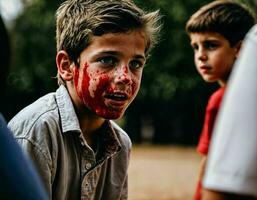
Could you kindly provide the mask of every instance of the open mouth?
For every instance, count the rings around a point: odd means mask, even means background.
[[[128,98],[126,94],[107,94],[106,93],[105,98],[117,101],[124,101]]]

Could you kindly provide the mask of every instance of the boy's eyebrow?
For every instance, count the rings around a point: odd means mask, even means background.
[[[200,43],[213,42],[217,43],[220,41],[218,39],[212,38],[208,38],[199,42],[202,42]],[[190,43],[191,45],[196,43],[198,42],[193,42],[191,41]]]
[[[110,51],[112,50],[108,51],[101,51],[97,53],[97,55],[104,54],[108,54],[116,56],[118,56],[122,54],[116,51]],[[137,54],[133,57],[138,59],[142,59],[146,60],[146,57],[145,56],[140,54]]]
[[[217,41],[218,43],[219,39],[213,38],[208,38],[205,40],[203,40],[208,42],[211,41],[211,42],[214,41],[214,42]]]

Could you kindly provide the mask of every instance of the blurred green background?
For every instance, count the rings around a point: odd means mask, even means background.
[[[196,71],[193,61],[193,52],[189,44],[189,39],[184,30],[185,24],[188,18],[201,6],[212,1],[208,0],[135,0],[138,4],[148,10],[160,9],[160,11],[163,16],[163,27],[161,41],[157,47],[153,50],[151,58],[148,61],[144,71],[141,89],[135,101],[131,104],[123,118],[119,122],[130,136],[134,143],[172,144],[193,145],[197,143],[204,117],[204,113],[208,98],[213,91],[219,87],[215,84],[208,84],[203,81]],[[7,81],[7,88],[5,92],[1,94],[0,105],[0,109],[7,120],[11,119],[17,112],[41,96],[49,92],[54,92],[57,88],[55,58],[56,51],[55,44],[55,11],[62,0],[21,0],[22,5],[22,9],[14,20],[7,22],[11,45],[12,54],[11,67]],[[238,0],[238,2],[243,2],[252,7],[255,12],[257,11],[257,0]]]

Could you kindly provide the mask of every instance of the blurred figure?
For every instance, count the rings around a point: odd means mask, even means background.
[[[42,183],[32,163],[23,153],[21,149],[16,142],[6,125],[6,123],[3,117],[0,112],[0,156],[1,160],[0,169],[0,199],[7,200],[47,200],[48,198],[46,192],[43,187]],[[2,96],[5,89],[6,78],[8,73],[10,61],[10,48],[8,35],[1,16],[0,17],[0,58],[1,62],[0,83],[0,91]]]
[[[217,0],[203,6],[195,13],[191,16],[186,25],[186,30],[189,35],[191,41],[191,45],[194,51],[194,59],[196,67],[199,73],[206,82],[217,82],[221,87],[213,93],[209,99],[205,115],[205,119],[197,150],[202,156],[202,161],[200,165],[199,179],[195,195],[195,200],[201,200],[201,183],[205,168],[209,146],[216,117],[220,107],[228,79],[234,63],[238,56],[242,42],[246,34],[255,22],[255,17],[252,12],[245,5],[237,3],[233,1],[225,0]]]
[[[209,200],[252,199],[257,199],[257,77],[257,25],[255,25],[249,33],[246,38],[238,60],[235,65],[234,70],[229,81],[227,90],[215,128],[215,136],[212,142],[210,152],[210,156],[207,167],[206,175],[204,179],[204,187],[208,189],[203,192],[203,200]]]

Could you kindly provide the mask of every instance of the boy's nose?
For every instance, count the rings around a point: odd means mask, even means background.
[[[201,50],[200,49],[197,53],[197,59],[200,60],[206,60],[208,57],[205,51]]]
[[[129,67],[125,66],[119,66],[121,67],[117,67],[115,70],[115,82],[117,83],[130,84],[132,82],[131,71],[130,73]]]

